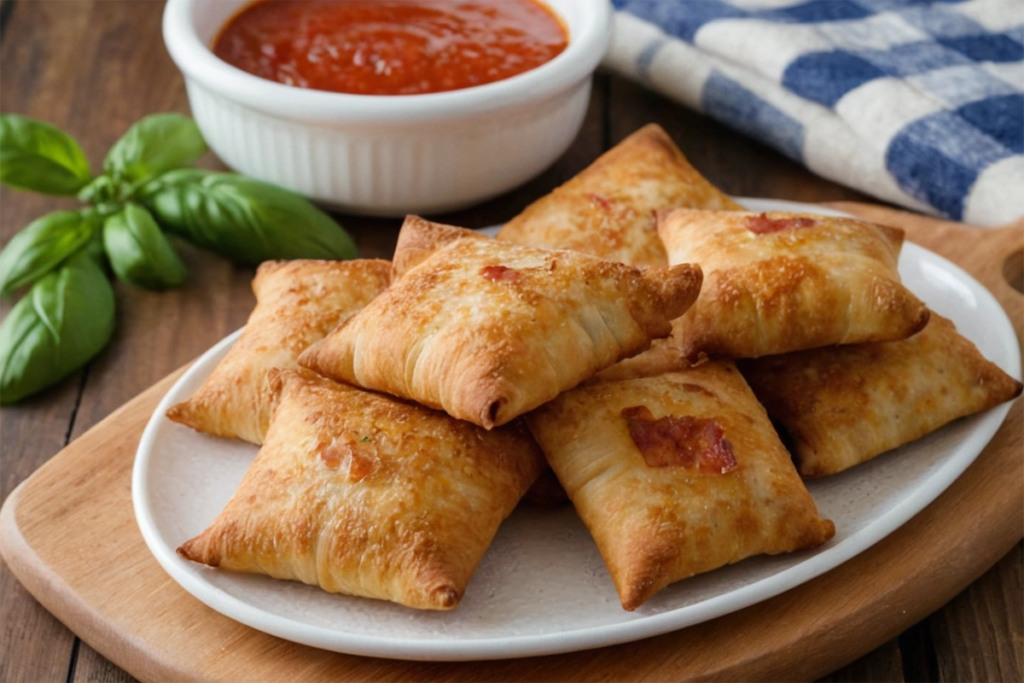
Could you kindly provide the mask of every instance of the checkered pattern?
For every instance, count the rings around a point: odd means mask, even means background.
[[[903,206],[980,225],[998,225],[1024,216],[1024,4],[1018,0],[981,0],[942,2],[895,0],[614,0],[617,10],[615,32],[606,65],[770,145],[823,176]]]

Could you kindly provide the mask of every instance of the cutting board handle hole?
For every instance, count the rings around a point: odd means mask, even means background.
[[[1010,254],[1003,262],[1003,274],[1004,278],[1009,285],[1018,292],[1024,293],[1024,247]]]

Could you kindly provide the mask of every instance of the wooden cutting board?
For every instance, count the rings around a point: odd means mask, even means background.
[[[62,451],[17,488],[0,510],[0,552],[20,581],[45,606],[92,647],[141,680],[301,680],[305,681],[408,680],[553,680],[812,679],[837,669],[884,643],[948,601],[1004,556],[1024,535],[1024,410],[1019,399],[995,438],[963,476],[930,506],[878,545],[823,576],[775,598],[713,621],[636,643],[564,655],[490,662],[417,663],[341,655],[287,642],[240,625],[199,603],[169,578],[151,556],[134,522],[130,486],[133,458],[144,424],[180,371],[141,394]],[[836,204],[832,207],[905,229],[912,240],[956,262],[988,287],[1009,313],[1019,340],[1024,336],[1024,297],[1007,282],[1020,283],[1024,270],[1024,222],[999,230],[985,231],[868,205]]]

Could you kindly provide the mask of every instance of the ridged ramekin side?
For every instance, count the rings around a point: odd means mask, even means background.
[[[447,121],[368,124],[296,122],[270,115],[222,96],[192,79],[185,79],[193,115],[211,147],[226,164],[247,175],[286,187],[324,204],[355,213],[396,216],[408,213],[438,213],[459,209],[508,191],[540,173],[557,159],[571,143],[586,113],[592,80],[588,77],[575,87],[541,103],[533,103],[482,116],[470,114]]]

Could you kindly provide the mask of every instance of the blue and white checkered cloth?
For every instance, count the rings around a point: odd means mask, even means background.
[[[881,0],[614,0],[617,10],[614,37],[604,64],[771,146],[820,175],[888,201],[921,211],[980,225],[1000,225],[1024,216],[1024,3],[1020,0],[983,0],[940,2]]]

